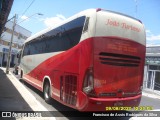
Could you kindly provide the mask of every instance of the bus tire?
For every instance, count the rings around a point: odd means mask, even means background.
[[[50,104],[51,102],[50,88],[50,86],[49,82],[45,82],[43,91],[44,99],[46,102],[46,103]]]

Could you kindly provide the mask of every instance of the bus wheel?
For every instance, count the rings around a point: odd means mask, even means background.
[[[43,95],[44,93],[44,99],[49,105],[51,102],[50,90],[50,86],[48,82],[46,82],[44,86]]]

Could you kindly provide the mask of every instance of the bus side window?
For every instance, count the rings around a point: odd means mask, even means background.
[[[28,55],[30,55],[30,49],[28,49],[27,54]]]
[[[22,56],[36,54],[47,53],[51,52],[64,51],[69,49],[73,47],[79,43],[81,36],[85,20],[85,16],[80,16],[82,17],[76,18],[76,19],[69,22],[61,26],[54,29],[49,32],[42,35],[36,38],[32,41],[26,44],[25,48],[24,49],[24,55]]]
[[[28,44],[26,44],[24,45],[23,56],[26,56],[28,51]]]

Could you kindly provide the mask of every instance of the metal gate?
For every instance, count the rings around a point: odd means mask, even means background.
[[[146,88],[154,90],[159,90],[160,92],[160,66],[156,65],[148,65],[148,70],[145,72],[147,72],[146,76],[148,76],[146,78],[144,77],[146,80],[144,80],[144,88]]]

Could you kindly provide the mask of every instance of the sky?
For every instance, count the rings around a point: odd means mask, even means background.
[[[18,15],[17,22],[17,24],[32,32],[32,35],[48,27],[53,26],[59,23],[77,13],[84,10],[92,8],[101,8],[106,10],[110,10],[122,13],[136,18],[142,21],[142,22],[145,26],[146,32],[146,37],[147,43],[146,41],[147,46],[150,45],[160,45],[160,9],[159,4],[160,6],[160,0],[14,0],[12,8],[9,16],[8,19],[12,17],[16,14]],[[40,13],[44,15],[39,15],[36,13]]]

